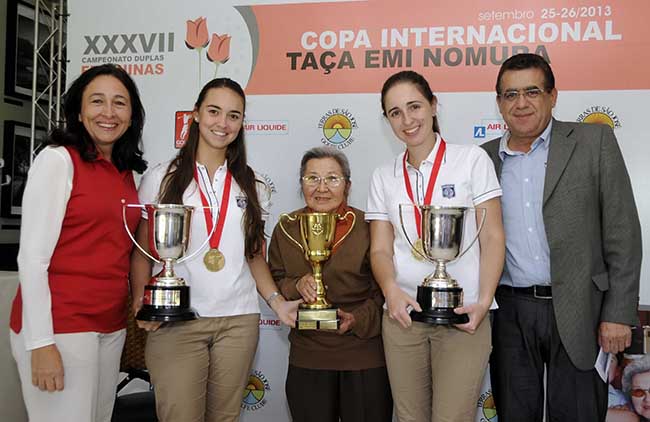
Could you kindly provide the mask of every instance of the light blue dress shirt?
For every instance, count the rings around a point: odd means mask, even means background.
[[[502,161],[502,168],[500,180],[503,193],[501,200],[506,241],[506,260],[500,283],[516,287],[528,287],[534,285],[550,285],[550,254],[544,226],[542,211],[544,183],[552,124],[552,120],[537,140],[534,141],[529,151],[525,153],[511,150],[508,146],[509,132],[500,139],[499,156]]]

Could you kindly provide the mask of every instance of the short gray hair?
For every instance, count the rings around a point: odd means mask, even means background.
[[[300,178],[302,178],[305,174],[307,164],[310,160],[315,159],[332,158],[338,163],[341,168],[344,177],[348,182],[350,181],[351,173],[349,162],[345,154],[331,147],[315,147],[306,151],[302,157],[300,169]]]
[[[630,400],[630,394],[632,387],[632,380],[635,375],[646,372],[650,372],[650,355],[644,355],[643,357],[634,360],[626,366],[623,372],[622,381],[622,388],[625,395]]]

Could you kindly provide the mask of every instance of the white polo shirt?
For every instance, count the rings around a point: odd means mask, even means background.
[[[393,263],[395,268],[397,284],[409,295],[416,297],[417,286],[423,282],[424,278],[435,270],[435,265],[425,261],[418,261],[413,256],[400,224],[399,204],[412,204],[406,189],[403,172],[403,158],[405,153],[401,153],[392,162],[375,169],[371,181],[365,218],[367,221],[378,220],[388,221],[393,225],[394,239],[394,252]],[[446,143],[446,149],[432,195],[431,205],[473,207],[502,194],[493,164],[484,150],[474,145],[460,145]],[[447,270],[451,277],[455,279],[464,290],[464,305],[478,302],[479,284],[480,247],[478,240],[466,254],[459,259],[447,265]],[[440,138],[438,134],[436,145],[427,158],[423,161],[418,169],[406,163],[415,203],[422,205],[435,157],[440,144]],[[466,215],[462,249],[466,248],[477,233],[475,213],[470,211]],[[404,207],[403,215],[405,227],[412,242],[418,238],[414,216],[413,207]],[[493,300],[491,308],[497,307]]]
[[[246,196],[233,177],[232,181],[226,218],[218,249],[225,255],[225,267],[217,272],[208,271],[203,262],[203,256],[209,249],[209,243],[202,247],[196,256],[173,266],[176,274],[183,278],[190,287],[191,306],[203,317],[216,317],[240,315],[260,312],[256,285],[245,256],[244,243],[243,221],[246,204]],[[200,194],[196,183],[193,179],[183,195],[183,204],[195,207],[191,225],[190,242],[186,257],[195,252],[208,236]],[[218,168],[211,183],[206,167],[197,163],[198,177],[209,204],[216,208],[211,211],[216,225],[225,181],[227,163]],[[169,165],[169,162],[159,164],[146,172],[142,179],[139,189],[139,199],[141,204],[158,203],[158,194],[161,182]],[[262,209],[268,209],[268,199],[258,193]],[[153,273],[157,274],[162,268],[160,264],[156,264]]]

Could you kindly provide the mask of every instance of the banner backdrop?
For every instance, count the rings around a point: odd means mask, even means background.
[[[202,85],[215,76],[233,78],[244,86],[248,95],[245,127],[250,163],[271,188],[273,205],[267,232],[271,231],[279,214],[300,207],[298,176],[299,161],[306,148],[326,144],[344,151],[352,165],[351,205],[364,209],[371,171],[403,150],[380,113],[379,92],[384,80],[394,72],[408,68],[423,73],[439,97],[439,118],[445,139],[453,143],[480,143],[500,135],[505,128],[495,103],[494,84],[500,63],[513,54],[533,51],[549,60],[555,72],[559,97],[554,116],[562,120],[606,123],[614,128],[630,173],[646,240],[650,235],[650,172],[647,165],[650,146],[645,114],[650,97],[647,53],[650,49],[650,29],[645,18],[650,15],[650,2],[604,1],[503,0],[488,2],[465,0],[450,2],[372,0],[343,2],[304,2],[181,0],[69,0],[68,71],[69,81],[90,66],[112,62],[125,68],[138,84],[147,113],[144,141],[146,159],[152,164],[169,160],[186,137],[190,111]],[[288,348],[286,328],[280,327],[272,312],[265,307],[259,351],[242,405],[244,421],[281,421],[290,419],[283,394]],[[494,407],[487,386],[479,401],[478,421],[495,421]],[[642,282],[641,303],[650,306],[650,286]],[[644,260],[642,281],[649,277],[649,259]]]

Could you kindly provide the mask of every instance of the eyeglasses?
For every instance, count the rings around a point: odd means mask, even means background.
[[[635,388],[630,391],[631,396],[637,398],[644,398],[647,393],[650,393],[650,388],[648,389]]]
[[[533,88],[529,88],[521,90],[509,90],[499,94],[499,97],[503,99],[508,102],[513,102],[517,100],[521,94],[527,99],[532,100],[537,98],[545,92],[545,91],[541,89],[536,87],[531,87]]]
[[[330,175],[323,177],[315,175],[306,175],[301,178],[304,183],[308,186],[314,187],[320,185],[323,181],[327,187],[336,187],[340,186],[345,179],[345,177],[336,175]]]

